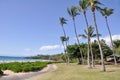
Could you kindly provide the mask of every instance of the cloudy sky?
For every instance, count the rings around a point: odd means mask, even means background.
[[[62,31],[61,26],[59,23],[59,17],[65,17],[68,21],[66,25],[65,24],[65,29],[67,34],[70,38],[69,44],[73,44],[76,42],[74,33],[73,26],[70,16],[68,14],[66,9],[71,7],[73,5],[78,5],[79,0],[0,0],[0,56],[28,56],[40,54],[54,54],[63,52],[62,43],[61,45],[60,36],[64,35],[63,34]],[[114,14],[109,17],[109,23],[113,37],[114,41],[116,39],[120,39],[120,10],[119,6],[120,4],[120,0],[113,0],[115,1],[109,0],[99,0],[106,6],[114,9]],[[109,38],[107,29],[104,22],[105,22],[104,18],[102,17],[100,13],[96,12],[98,26],[99,28],[99,33],[101,33],[103,38],[109,43]],[[82,34],[84,29],[86,28],[83,16],[81,13],[80,16],[76,17],[76,22],[77,30],[79,34]],[[87,15],[89,22],[90,25],[93,25],[93,19],[90,11],[88,9],[88,15]],[[86,42],[86,40],[82,39],[81,38],[81,42]]]

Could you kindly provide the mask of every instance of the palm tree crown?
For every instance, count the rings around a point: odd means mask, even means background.
[[[64,24],[68,24],[67,23],[66,21],[67,21],[64,17],[60,17],[59,20],[60,20],[60,24],[63,26]]]
[[[103,10],[97,5],[104,5],[102,3],[97,0],[90,0],[89,4],[90,4],[92,12],[96,11],[94,10],[96,9],[100,11]]]
[[[80,0],[79,3],[79,8],[78,6],[79,11],[86,12],[86,10],[89,6],[89,0]]]
[[[80,14],[77,12],[77,7],[73,6],[72,5],[71,9],[67,8],[68,13],[72,18],[74,21],[74,17]]]
[[[94,34],[94,27],[90,26],[88,29],[88,33],[86,30],[84,30],[85,34],[80,34],[79,37],[87,38],[87,35],[89,35],[89,37],[96,37],[96,34]],[[100,34],[99,35],[100,37]]]
[[[110,16],[112,13],[113,15],[113,9],[108,9],[106,6],[105,8],[101,10],[101,14],[105,17]]]

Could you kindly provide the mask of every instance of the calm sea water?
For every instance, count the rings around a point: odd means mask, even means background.
[[[22,57],[16,57],[4,56],[0,56],[0,62],[8,62],[21,61],[41,61],[43,59],[29,59]]]

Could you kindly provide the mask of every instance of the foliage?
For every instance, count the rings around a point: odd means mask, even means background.
[[[106,17],[111,15],[112,13],[113,15],[113,9],[109,9],[106,7],[104,8],[100,11],[102,15],[102,16]]]
[[[81,57],[79,52],[79,48],[77,44],[73,44],[75,45],[70,45],[67,47],[67,51],[70,57],[70,59],[78,58]],[[112,54],[112,50],[110,48],[103,39],[102,41],[101,39],[101,43],[103,51],[104,58],[105,58],[110,55]],[[96,41],[92,42],[92,48],[95,60],[96,59],[100,59],[100,53],[99,55],[100,52],[98,44],[99,43],[95,40]],[[83,55],[85,60],[86,58],[87,60],[87,44],[85,43],[83,43],[79,46],[81,46],[82,53],[85,55]]]
[[[3,71],[0,70],[0,75],[3,75]]]
[[[40,70],[47,66],[48,63],[46,62],[13,62],[11,63],[4,63],[0,64],[0,69],[5,70],[11,70],[15,72],[27,72],[31,71]]]
[[[116,40],[112,42],[114,42],[115,49],[115,53],[120,55],[120,40]]]
[[[112,41],[114,42],[115,49],[116,48],[120,47],[120,40],[116,40]]]

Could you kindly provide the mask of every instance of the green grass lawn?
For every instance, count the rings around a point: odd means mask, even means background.
[[[83,65],[72,64],[68,65],[64,64],[57,64],[57,69],[55,71],[47,73],[48,74],[44,74],[33,78],[30,80],[120,80],[120,64],[119,66],[109,65],[106,66],[107,70],[106,72],[101,72],[100,70],[100,66],[96,66],[96,68],[94,69],[88,69],[86,65],[82,66]]]

